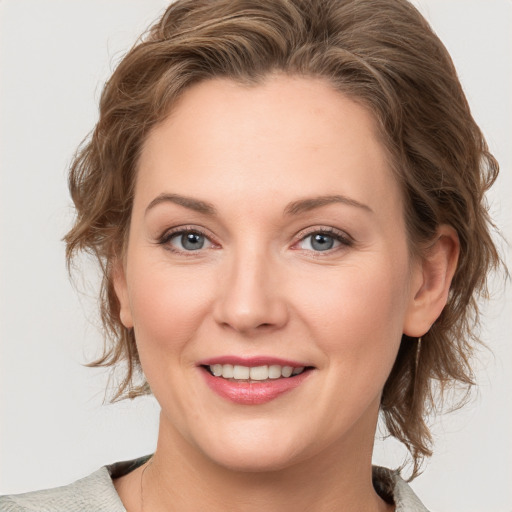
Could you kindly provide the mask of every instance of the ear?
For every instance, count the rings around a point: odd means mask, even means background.
[[[120,319],[125,328],[133,328],[133,321],[132,317],[127,283],[126,278],[126,272],[122,262],[120,260],[116,260],[112,268],[112,276],[114,289],[120,305]]]
[[[446,304],[452,279],[456,270],[460,248],[460,243],[455,229],[447,225],[441,225],[438,229],[433,243],[427,248],[423,257],[418,263],[413,273],[411,296],[404,323],[403,333],[412,337],[419,337],[425,334],[439,316]]]

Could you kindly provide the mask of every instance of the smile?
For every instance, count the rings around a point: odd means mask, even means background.
[[[289,378],[292,376],[298,375],[304,372],[306,367],[302,366],[298,367],[277,365],[246,366],[227,364],[215,364],[206,366],[213,376],[239,381],[259,381],[272,380],[282,378]]]
[[[301,362],[265,357],[244,358],[227,356],[203,361],[198,365],[208,387],[222,398],[239,405],[260,405],[273,400],[293,390],[302,384],[316,369]]]

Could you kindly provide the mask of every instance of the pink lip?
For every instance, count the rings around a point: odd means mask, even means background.
[[[307,366],[311,366],[306,363],[267,356],[244,357],[227,355],[223,356],[214,357],[198,362],[198,366],[207,366],[215,364],[228,364],[246,366],[251,367],[267,365],[274,365],[298,367]]]
[[[209,388],[220,396],[230,401],[240,405],[258,405],[266,403],[296,388],[308,378],[312,372],[311,370],[306,370],[301,374],[287,378],[271,379],[264,381],[235,381],[213,376],[209,371],[201,367],[200,370]]]

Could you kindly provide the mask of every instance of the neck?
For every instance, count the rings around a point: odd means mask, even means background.
[[[208,510],[212,512],[230,510],[248,512],[264,510],[272,512],[283,512],[301,510],[314,510],[318,512],[351,510],[385,511],[393,509],[382,501],[373,488],[371,469],[371,455],[373,444],[373,430],[369,442],[341,443],[337,447],[330,446],[326,451],[282,469],[275,469],[271,471],[241,471],[228,468],[216,464],[161,421],[158,446],[150,465],[146,467],[143,483],[143,499],[145,511],[159,512],[165,510]]]

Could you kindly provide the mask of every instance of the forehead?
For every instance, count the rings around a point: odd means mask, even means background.
[[[290,200],[304,195],[343,194],[361,202],[376,202],[384,189],[399,201],[398,188],[388,164],[387,153],[379,138],[375,121],[367,109],[336,90],[326,80],[278,75],[267,78],[262,84],[247,86],[225,79],[214,79],[197,84],[186,90],[166,119],[153,129],[145,143],[139,163],[135,201],[143,197],[146,202],[163,192],[180,193],[223,203],[240,198],[242,203],[270,196]]]

